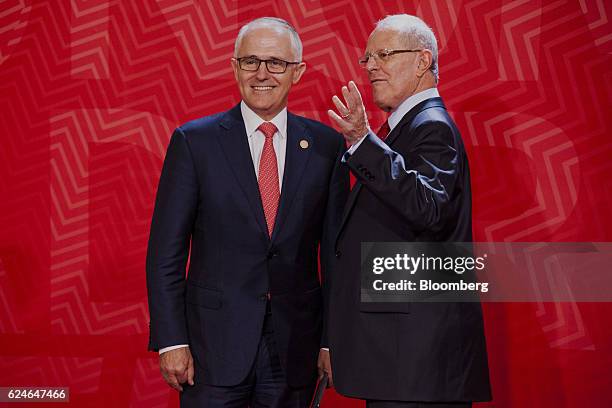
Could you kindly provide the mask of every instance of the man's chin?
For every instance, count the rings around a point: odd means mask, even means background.
[[[261,96],[257,95],[248,95],[248,97],[247,98],[243,98],[248,105],[253,109],[264,109],[267,107],[271,107],[273,104],[272,98],[262,98]]]
[[[249,99],[250,105],[256,108],[261,109],[269,108],[273,106],[276,102],[275,98],[271,97],[271,95],[252,95]]]
[[[260,101],[254,101],[245,101],[251,110],[252,110],[261,117],[264,118],[271,115],[271,113],[275,111],[276,105],[277,104],[269,102],[263,103]]]
[[[251,104],[251,107],[254,111],[265,112],[272,110],[273,104],[269,103],[253,103],[255,104]]]
[[[380,109],[386,112],[388,112],[392,109],[391,108],[384,100],[377,99],[375,96],[374,98],[374,104]]]

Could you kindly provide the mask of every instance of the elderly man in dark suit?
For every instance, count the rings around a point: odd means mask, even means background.
[[[392,241],[417,242],[468,242],[472,240],[471,199],[469,168],[462,140],[437,91],[438,72],[436,39],[430,28],[416,16],[396,15],[381,20],[369,38],[365,54],[360,63],[367,71],[376,105],[390,115],[376,135],[370,131],[359,91],[353,82],[342,89],[344,103],[337,97],[332,98],[337,110],[328,112],[351,146],[342,159],[358,180],[348,198],[335,248],[335,263],[331,279],[329,317],[329,341],[331,361],[323,359],[319,368],[332,374],[336,389],[343,395],[365,399],[369,408],[406,407],[470,407],[472,402],[490,400],[487,358],[480,303],[360,303],[360,243]]]
[[[151,228],[147,258],[147,279],[150,315],[150,350],[160,351],[160,368],[167,383],[180,391],[181,407],[257,407],[306,408],[311,399],[317,374],[317,361],[321,344],[323,298],[318,276],[318,254],[321,262],[323,282],[333,253],[333,243],[348,190],[348,171],[336,165],[346,148],[342,136],[323,124],[286,112],[289,89],[300,80],[305,69],[299,36],[286,21],[274,18],[259,18],[240,29],[231,63],[243,101],[230,110],[189,122],[177,128],[170,141],[159,184]],[[190,254],[189,271],[186,278],[185,269]]]

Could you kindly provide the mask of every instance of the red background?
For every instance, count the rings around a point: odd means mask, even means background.
[[[350,79],[356,80],[364,95],[374,128],[383,120],[372,104],[366,79],[356,62],[375,21],[387,14],[406,12],[419,15],[433,27],[440,43],[440,91],[465,138],[472,169],[474,197],[474,233],[479,241],[612,241],[612,201],[610,121],[612,73],[612,6],[603,0],[589,1],[324,1],[230,1],[193,4],[189,1],[61,1],[3,0],[0,5],[0,386],[70,386],[72,407],[177,407],[177,395],[161,382],[155,354],[146,352],[148,318],[144,274],[144,259],[154,195],[165,150],[173,127],[191,119],[229,108],[240,100],[229,62],[238,28],[252,18],[267,15],[281,16],[295,25],[302,36],[307,72],[290,97],[290,110],[326,122],[331,97]],[[485,304],[486,325],[494,401],[481,407],[612,407],[611,304],[584,303],[540,304]],[[324,400],[327,407],[359,407],[363,404],[328,392]]]

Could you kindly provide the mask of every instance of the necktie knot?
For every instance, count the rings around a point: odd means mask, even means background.
[[[266,139],[269,139],[273,137],[277,130],[277,127],[271,122],[263,122],[258,128],[264,135]]]

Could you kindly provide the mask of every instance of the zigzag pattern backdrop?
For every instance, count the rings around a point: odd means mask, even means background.
[[[387,14],[406,12],[419,15],[431,24],[440,41],[441,93],[463,133],[473,173],[475,237],[481,241],[612,241],[611,121],[612,101],[612,5],[604,0],[554,1],[305,1],[85,1],[0,0],[0,365],[0,386],[70,386],[71,407],[177,407],[179,398],[160,379],[156,354],[146,352],[148,314],[144,281],[144,259],[155,190],[171,129],[190,119],[227,109],[240,100],[229,62],[238,28],[252,18],[272,14],[293,22],[302,37],[308,69],[302,82],[291,92],[290,110],[326,122],[331,98],[351,78],[362,88],[374,128],[384,118],[372,104],[366,78],[356,63],[375,21]],[[610,304],[559,304],[486,304],[485,310],[494,400],[482,407],[612,407]],[[362,403],[327,392],[324,405],[334,407],[362,407]]]

